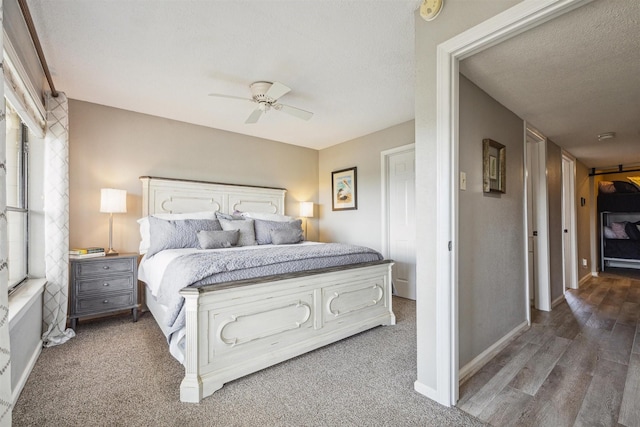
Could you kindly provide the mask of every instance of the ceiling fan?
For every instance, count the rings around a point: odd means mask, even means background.
[[[209,96],[243,100],[258,104],[255,110],[250,114],[244,123],[251,124],[256,123],[260,118],[264,114],[271,109],[281,111],[304,120],[309,120],[313,115],[313,113],[291,106],[277,102],[280,97],[291,91],[291,89],[279,82],[274,82],[258,81],[253,83],[249,86],[252,94],[252,99],[216,93],[209,94]]]

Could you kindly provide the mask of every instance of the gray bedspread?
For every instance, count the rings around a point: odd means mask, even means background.
[[[179,294],[179,290],[188,286],[196,286],[289,273],[382,260],[382,255],[373,249],[354,245],[329,243],[316,245],[284,246],[242,250],[224,251],[204,251],[181,256],[170,262],[163,277],[157,297],[158,301],[169,308],[165,321],[169,329],[168,341],[172,334],[185,326],[184,298]]]

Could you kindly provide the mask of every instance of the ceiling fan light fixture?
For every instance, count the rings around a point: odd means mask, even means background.
[[[608,139],[612,139],[616,137],[616,133],[614,132],[606,132],[597,135],[598,141],[603,141]]]

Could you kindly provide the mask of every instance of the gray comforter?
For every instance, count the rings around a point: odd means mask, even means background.
[[[317,245],[285,246],[229,251],[204,251],[181,256],[171,261],[166,270],[158,294],[158,301],[169,308],[167,314],[166,323],[169,328],[168,341],[172,334],[185,326],[184,298],[179,295],[179,290],[188,286],[196,286],[289,273],[382,260],[382,255],[370,248],[345,244],[329,243]]]

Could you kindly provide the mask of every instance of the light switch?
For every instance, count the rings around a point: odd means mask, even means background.
[[[466,177],[466,173],[464,172],[460,172],[460,189],[462,190],[466,190],[467,182]]]

